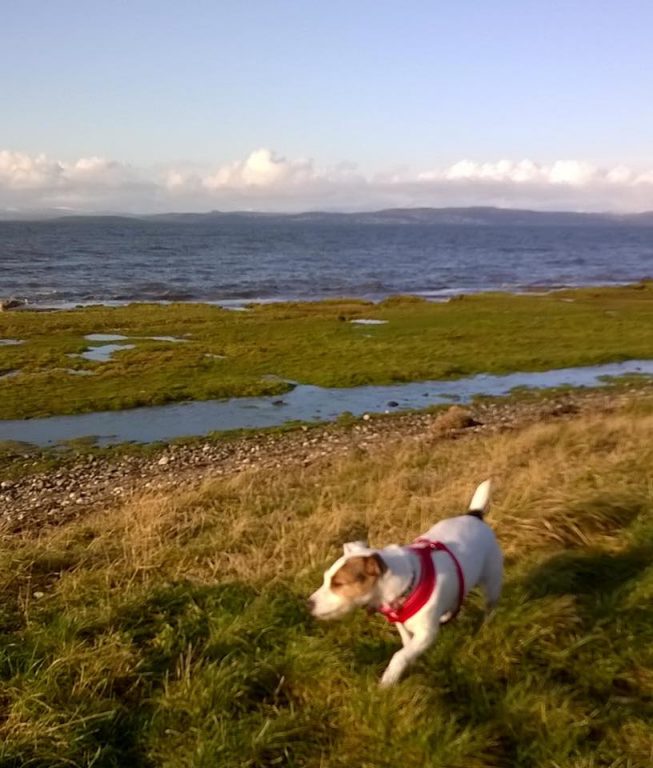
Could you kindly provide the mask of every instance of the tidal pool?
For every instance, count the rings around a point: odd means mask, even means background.
[[[125,335],[115,334],[110,334],[96,333],[94,334],[89,334],[84,337],[87,341],[108,342],[112,342],[126,340],[129,338]]]
[[[113,342],[111,343],[105,343],[99,346],[92,347],[79,354],[70,354],[69,357],[80,357],[89,361],[102,363],[109,362],[113,354],[122,350],[127,350],[135,348],[136,344],[122,343],[123,342],[132,340],[151,340],[172,343],[185,343],[189,340],[171,336],[160,336],[130,337],[118,334],[93,333],[95,334],[89,334],[84,337],[87,341],[96,342]]]
[[[135,345],[131,344],[104,344],[100,346],[90,348],[79,354],[70,354],[69,357],[80,357],[88,361],[104,363],[110,361],[113,354],[122,350],[134,349]]]

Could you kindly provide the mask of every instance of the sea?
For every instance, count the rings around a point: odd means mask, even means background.
[[[117,304],[139,301],[197,301],[231,305],[256,301],[309,300],[349,296],[377,300],[396,294],[412,294],[435,300],[456,294],[495,290],[516,292],[547,290],[564,286],[621,284],[653,277],[653,227],[625,225],[587,226],[556,226],[372,223],[291,220],[279,217],[179,220],[89,217],[40,221],[0,221],[0,298],[18,297],[35,306],[60,307],[98,303]]]

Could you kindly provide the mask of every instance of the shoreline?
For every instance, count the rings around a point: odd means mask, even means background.
[[[22,305],[3,310],[9,312],[59,312],[99,308],[125,308],[135,305],[144,306],[195,305],[236,310],[242,310],[248,307],[290,304],[312,304],[326,302],[339,302],[356,301],[377,305],[389,300],[406,297],[431,303],[446,303],[465,296],[481,296],[485,294],[504,294],[510,296],[547,296],[558,292],[588,289],[605,289],[635,286],[653,282],[653,273],[634,280],[624,280],[543,284],[545,283],[521,284],[511,288],[500,284],[481,289],[465,286],[428,290],[356,295],[342,294],[329,294],[306,296],[279,295],[275,296],[212,298],[167,298],[135,297],[127,299],[65,300],[53,302],[41,301],[32,303],[21,296],[4,297],[22,301]]]
[[[214,478],[234,475],[252,469],[280,470],[290,466],[305,467],[342,458],[353,451],[366,452],[381,444],[409,439],[458,440],[470,434],[490,434],[518,429],[530,424],[572,419],[582,414],[606,413],[652,401],[653,383],[633,385],[627,390],[580,390],[544,396],[477,401],[466,407],[455,405],[430,411],[364,417],[347,424],[339,423],[311,426],[302,425],[282,431],[261,431],[209,439],[160,445],[138,452],[81,453],[45,470],[39,469],[39,459],[24,453],[21,457],[26,474],[0,482],[0,528],[8,535],[33,531],[45,526],[60,525],[98,509],[108,510],[144,493],[165,493],[196,488]]]

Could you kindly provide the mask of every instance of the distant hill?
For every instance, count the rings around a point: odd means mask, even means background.
[[[289,214],[241,211],[229,212],[215,211],[204,213],[173,213],[142,215],[98,214],[74,214],[62,215],[60,211],[36,211],[30,212],[0,211],[0,220],[55,220],[75,222],[97,220],[117,222],[154,221],[189,224],[211,221],[235,222],[240,221],[267,221],[336,224],[379,224],[435,226],[442,225],[486,226],[498,225],[513,226],[653,226],[653,211],[633,214],[551,212],[490,207],[466,207],[424,208],[394,208],[368,212],[340,213],[313,211]]]
[[[156,220],[183,222],[229,219],[273,220],[297,222],[324,223],[386,224],[403,225],[455,225],[478,226],[504,225],[511,226],[605,226],[624,225],[653,226],[653,211],[639,214],[616,214],[557,212],[546,212],[488,207],[473,207],[453,208],[397,208],[368,212],[346,213],[335,213],[315,211],[293,214],[278,214],[251,212],[213,212],[202,214],[163,214],[147,217]]]

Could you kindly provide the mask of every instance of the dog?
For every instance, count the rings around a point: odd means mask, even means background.
[[[393,655],[382,676],[380,683],[383,688],[395,684],[409,666],[434,643],[441,625],[455,617],[467,592],[479,584],[484,589],[488,613],[494,608],[500,596],[503,578],[503,555],[494,533],[483,520],[490,507],[491,480],[486,480],[476,489],[466,514],[441,520],[410,546],[391,545],[379,550],[371,549],[365,541],[345,542],[343,555],[325,572],[322,586],[308,598],[307,605],[312,617],[323,620],[339,619],[358,607],[380,612],[398,628],[403,647]]]

